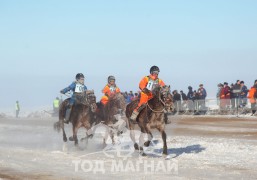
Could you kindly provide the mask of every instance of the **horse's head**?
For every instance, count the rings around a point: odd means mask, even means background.
[[[91,107],[91,111],[94,112],[96,112],[97,107],[96,102],[96,97],[93,90],[87,90],[89,91],[85,91],[86,98],[87,104]]]
[[[172,111],[173,107],[173,97],[170,92],[170,86],[164,86],[162,87],[158,85],[155,85],[154,89],[152,90],[153,96],[165,106],[165,110],[169,112]]]
[[[171,112],[173,109],[173,97],[170,91],[170,86],[163,86],[162,88],[161,86],[160,94],[161,98],[163,101],[165,106],[165,110],[168,112]]]
[[[126,102],[124,97],[121,93],[118,93],[114,94],[109,97],[109,103],[111,108],[117,108],[118,110],[122,109],[120,110],[125,111],[126,107]]]

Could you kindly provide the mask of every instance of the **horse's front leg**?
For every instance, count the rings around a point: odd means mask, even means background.
[[[135,125],[132,123],[128,121],[130,132],[130,137],[132,141],[134,144],[134,146],[135,150],[139,150],[139,146],[136,142],[135,137],[135,132],[134,128],[135,130]]]
[[[62,130],[63,134],[63,141],[66,142],[67,142],[67,138],[64,127],[64,121],[62,120],[60,120]]]
[[[164,155],[168,155],[167,148],[166,136],[166,132],[165,132],[164,128],[159,132],[161,132],[163,143],[163,153]]]
[[[147,140],[144,144],[145,147],[149,147],[151,142],[153,138],[153,136],[150,129],[150,124],[147,124],[146,126]]]
[[[110,130],[110,135],[112,142],[113,146],[115,144],[114,135],[114,134],[113,130]]]
[[[75,146],[78,146],[78,141],[77,134],[79,127],[75,127],[77,126],[74,124],[73,125],[73,138]]]

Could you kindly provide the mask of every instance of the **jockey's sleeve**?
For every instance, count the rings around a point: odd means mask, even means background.
[[[102,91],[105,95],[109,95],[109,91],[110,91],[108,86],[105,86],[103,90]]]
[[[116,93],[120,93],[120,90],[117,86],[116,91]]]
[[[145,77],[140,81],[139,86],[139,87],[142,91],[145,87],[146,88],[148,82],[148,78],[146,77]]]
[[[159,81],[159,85],[163,87],[164,85],[165,87],[165,84],[160,78]]]
[[[76,84],[73,82],[73,83],[64,89],[63,88],[63,93],[66,93],[71,90],[74,91],[75,89]]]
[[[84,85],[84,91],[87,91],[87,87],[88,86]]]

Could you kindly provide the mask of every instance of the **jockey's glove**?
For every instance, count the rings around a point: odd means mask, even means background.
[[[150,92],[151,91],[146,88],[145,87],[142,91],[147,94],[150,93]]]

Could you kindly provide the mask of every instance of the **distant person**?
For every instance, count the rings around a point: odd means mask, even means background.
[[[205,102],[207,95],[207,93],[204,87],[203,88],[203,84],[200,84],[199,87],[198,91],[199,95],[200,103],[198,104],[202,107],[200,108],[205,108],[206,107],[205,104],[207,102]]]
[[[73,93],[69,101],[69,103],[67,107],[65,117],[65,121],[63,122],[67,123],[69,122],[71,111],[73,106],[75,102],[76,95],[82,93],[87,90],[87,88],[84,84],[84,80],[85,78],[83,74],[82,73],[78,73],[75,78],[77,80],[70,85],[66,88],[60,91],[61,94],[64,94],[70,91],[74,92]]]
[[[57,114],[59,111],[60,100],[57,96],[56,98],[53,102],[53,108],[54,114]]]
[[[236,108],[234,107],[239,107],[239,100],[241,91],[241,87],[240,82],[242,81],[238,80],[237,80],[235,85],[233,87],[233,91],[235,103],[232,104],[232,109]]]
[[[257,80],[255,80],[253,87],[249,90],[249,94],[248,97],[251,104],[252,116],[256,113],[257,107],[256,108],[257,93]]]
[[[187,102],[188,98],[187,100],[187,96],[181,89],[180,94],[183,101],[182,104],[182,110],[185,110],[186,108]]]
[[[20,110],[20,106],[19,101],[16,101],[15,106],[16,114],[16,118],[20,117],[19,116]]]
[[[180,94],[181,96],[183,101],[187,101],[187,96],[181,89]]]
[[[175,91],[174,89],[173,94],[173,98],[176,111],[179,112],[181,111],[181,96],[176,89]]]
[[[223,84],[222,87],[220,95],[220,107],[223,111],[225,109],[230,105],[231,91],[230,87],[229,87],[227,82],[224,82],[224,86]]]
[[[218,89],[216,95],[217,101],[217,105],[220,105],[220,97],[221,91],[223,87],[221,83],[218,84]]]
[[[220,84],[221,88],[219,95],[220,95],[219,100],[219,106],[220,110],[224,110],[226,107],[226,103],[225,98],[226,100],[225,96],[226,97],[224,85],[225,87],[225,84]]]
[[[137,93],[134,94],[134,99],[132,100],[137,100],[139,98],[139,94]]]
[[[193,89],[190,85],[188,88],[188,90],[189,90],[187,94],[187,103],[189,111],[193,111],[194,109],[194,104],[193,99],[194,101],[194,94]]]
[[[125,100],[126,100],[127,103],[128,92],[126,90],[123,95]]]
[[[241,107],[245,107],[247,105],[247,101],[248,89],[246,85],[245,87],[244,81],[241,81],[240,83],[241,87],[240,98],[240,105]]]
[[[236,103],[235,99],[235,95],[233,90],[234,86],[234,84],[233,82],[230,86],[230,94],[231,104],[231,108],[234,109],[235,107],[235,101]]]

